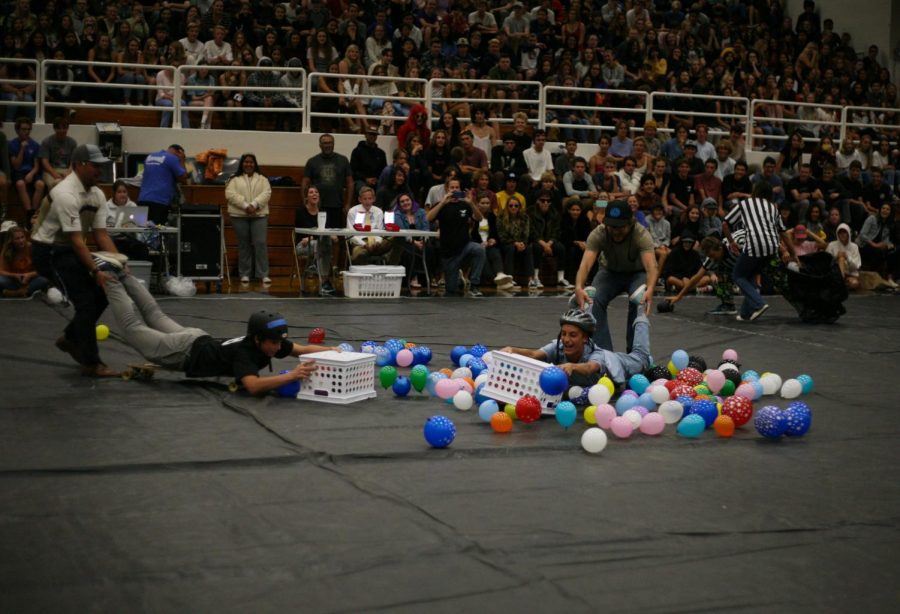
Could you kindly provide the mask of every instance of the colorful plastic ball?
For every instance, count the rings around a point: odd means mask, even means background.
[[[410,380],[405,376],[397,376],[392,385],[392,390],[397,397],[406,397],[410,391],[412,386]]]
[[[494,414],[499,412],[499,407],[497,402],[492,399],[488,399],[480,404],[478,410],[479,416],[485,423],[490,423],[491,419]]]
[[[349,344],[351,343],[344,342],[340,344],[339,343],[338,348],[343,352],[353,352],[355,351],[353,345]]]
[[[611,394],[607,387],[598,383],[590,388],[588,392],[588,398],[591,404],[597,406],[607,403],[611,399]]]
[[[675,400],[683,406],[686,415],[690,413],[689,411],[693,403],[693,397],[687,396],[678,396]]]
[[[676,350],[671,357],[671,361],[677,370],[680,371],[686,368],[688,365],[690,358],[687,352],[683,350]]]
[[[465,390],[459,390],[453,397],[453,405],[458,409],[462,411],[468,411],[473,405],[474,400],[472,394]]]
[[[733,436],[735,429],[735,425],[733,420],[730,416],[724,415],[719,415],[713,423],[713,427],[718,436],[725,438],[729,438]]]
[[[476,386],[480,384],[485,384],[488,382],[489,378],[488,374],[489,373],[483,372],[482,373],[475,377],[475,382]]]
[[[583,413],[583,418],[585,423],[593,425],[597,424],[596,417],[596,407],[592,405],[586,407]]]
[[[704,358],[698,355],[690,355],[689,360],[688,366],[696,369],[702,373],[707,370],[707,364]]]
[[[724,361],[718,366],[718,370],[722,371],[723,373],[726,371],[731,371],[740,372],[736,364],[732,362],[728,361]]]
[[[739,386],[738,386],[734,394],[736,396],[743,397],[748,399],[752,401],[756,396],[756,391],[754,387],[749,383],[743,383]]]
[[[459,384],[452,379],[446,378],[438,381],[435,386],[435,390],[438,397],[444,400],[451,399],[459,390]]]
[[[541,415],[541,405],[539,400],[535,397],[531,395],[526,395],[518,400],[515,407],[518,419],[524,423],[529,423],[537,421]]]
[[[683,383],[677,385],[672,388],[670,395],[670,399],[677,399],[680,397],[684,397],[693,398],[696,394],[692,386]]]
[[[390,339],[383,345],[390,353],[392,360],[395,360],[398,353],[406,348],[405,347],[404,344],[400,341],[396,339]]]
[[[577,417],[577,409],[574,404],[568,401],[561,401],[555,408],[555,417],[558,423],[566,429],[573,425]]]
[[[276,389],[277,396],[285,398],[296,398],[296,397],[300,390],[301,384],[300,380],[293,381],[283,384]],[[289,373],[289,370],[282,370],[279,374],[284,374]]]
[[[374,349],[374,353],[376,358],[376,366],[384,366],[389,365],[392,360],[391,352],[386,348],[382,346],[379,346]]]
[[[623,416],[617,416],[610,422],[610,429],[618,438],[625,439],[630,437],[634,430],[634,425],[632,421]]]
[[[743,397],[733,396],[725,399],[722,408],[722,414],[731,417],[736,427],[741,427],[749,421],[753,414],[752,401]]]
[[[598,454],[604,450],[608,443],[608,438],[605,432],[601,429],[595,427],[587,429],[581,436],[581,444],[583,449],[587,452],[593,454]]]
[[[624,412],[622,416],[630,421],[634,430],[639,427],[642,420],[642,414],[633,408]]]
[[[507,413],[498,411],[491,417],[490,422],[492,429],[497,433],[507,433],[511,431],[513,426],[513,421]]]
[[[665,427],[666,422],[663,416],[656,412],[652,412],[643,417],[639,427],[640,432],[649,436],[655,436],[661,434]]]
[[[799,397],[802,392],[802,383],[796,379],[788,379],[782,384],[781,393],[782,398],[789,399],[793,399]]]
[[[432,356],[432,350],[427,346],[417,346],[418,353],[421,355],[421,364],[426,365],[431,362]]]
[[[456,437],[456,428],[453,422],[449,418],[442,416],[431,416],[425,423],[423,431],[425,439],[429,445],[435,448],[444,448],[450,445]]]
[[[714,393],[718,393],[722,388],[726,380],[725,375],[718,369],[710,370],[706,375],[706,383],[709,389]]]
[[[722,355],[722,361],[732,361],[737,362],[739,359],[738,354],[735,350],[731,349],[726,349]]]
[[[780,389],[782,385],[782,380],[779,375],[772,373],[763,373],[761,376],[759,381],[763,388],[763,395],[772,395],[777,393]]]
[[[368,354],[374,354],[376,346],[372,341],[370,345],[365,343],[361,345],[360,352]]]
[[[412,365],[414,356],[412,352],[408,349],[402,349],[397,353],[396,358],[396,362],[398,366],[403,367],[408,367]]]
[[[802,384],[802,394],[808,394],[812,391],[814,383],[812,377],[806,374],[801,374],[796,379]]]
[[[539,385],[542,391],[548,395],[553,396],[562,394],[568,386],[568,377],[562,369],[556,366],[550,366],[543,369],[539,376]]]
[[[650,382],[648,378],[642,374],[634,374],[629,380],[629,385],[630,389],[634,391],[639,395],[643,394],[648,387]]]
[[[606,429],[610,428],[612,420],[618,416],[614,407],[608,404],[603,404],[596,407],[594,415],[597,426]]]
[[[607,376],[605,375],[598,380],[598,384],[606,387],[609,392],[611,396],[615,393],[616,388],[614,382]]]
[[[97,341],[103,341],[107,339],[110,334],[110,330],[106,324],[100,324],[96,326],[96,337]]]
[[[760,409],[756,414],[754,418],[754,426],[759,434],[767,438],[774,439],[778,439],[784,434],[787,428],[787,419],[784,412],[779,408],[774,406],[767,406]]]
[[[693,387],[699,385],[703,380],[703,374],[699,371],[691,367],[686,367],[680,371],[677,377],[678,380],[687,384]]]
[[[471,378],[472,374],[471,370],[467,367],[460,367],[454,370],[453,370],[450,376],[453,379],[467,378]]]
[[[470,361],[475,358],[474,356],[469,353],[466,353],[461,356],[459,360],[459,367],[467,367]]]
[[[471,347],[469,353],[472,354],[475,358],[480,358],[489,351],[485,345],[481,344],[476,344]]]
[[[427,367],[421,364],[413,367],[410,373],[409,377],[412,387],[418,392],[422,392],[425,387],[427,386],[429,374]]]
[[[395,367],[388,365],[381,367],[379,374],[379,380],[383,388],[386,389],[392,386],[397,377],[397,371]]]
[[[759,400],[763,396],[764,392],[764,388],[762,384],[758,381],[752,381],[748,383],[754,388],[755,393],[753,399],[754,401]]]
[[[455,366],[459,366],[461,357],[468,352],[468,347],[460,345],[453,348],[450,353],[450,357],[452,362]]]
[[[667,400],[661,404],[657,412],[663,417],[666,424],[675,424],[682,418],[684,411],[682,404],[674,400]]]
[[[669,398],[669,392],[664,385],[655,385],[650,387],[650,395],[653,402],[659,405],[670,399]]]
[[[804,403],[799,401],[790,404],[784,413],[787,425],[786,426],[785,434],[791,437],[801,437],[810,429],[812,416],[810,408]]]
[[[660,365],[655,365],[648,370],[646,374],[649,380],[653,381],[661,379],[665,379],[666,380],[671,379],[671,374],[668,369],[664,366]]]
[[[690,438],[696,438],[707,428],[704,420],[700,415],[692,414],[684,417],[678,425],[676,430],[679,435]]]
[[[708,428],[713,425],[714,422],[719,415],[719,412],[714,402],[705,400],[701,401],[695,401],[692,403],[689,414],[701,416],[704,420],[706,427]]]
[[[318,327],[312,329],[308,334],[308,343],[313,344],[321,344],[325,341],[326,333],[324,329]]]
[[[669,373],[671,378],[675,378],[677,375],[679,370],[670,359],[667,364],[667,369]]]
[[[516,420],[517,418],[515,406],[516,405],[508,403],[504,405],[503,411],[509,416],[511,420]]]
[[[749,380],[757,381],[760,379],[760,375],[754,370],[746,370],[741,376],[742,381],[751,381]]]
[[[472,376],[476,378],[487,371],[487,366],[484,361],[480,358],[476,357],[469,361],[467,367],[472,372]]]
[[[657,403],[653,399],[649,392],[645,392],[645,393],[639,396],[637,401],[637,405],[650,409],[656,409]]]
[[[485,386],[484,382],[480,384],[476,384],[474,394],[473,393],[474,402],[480,406],[483,402],[489,399],[483,392]]]
[[[642,418],[651,413],[649,409],[645,406],[638,404],[631,408],[631,410],[636,411]]]
[[[722,396],[727,397],[733,395],[736,388],[735,383],[727,379],[719,392]]]
[[[623,415],[626,411],[630,409],[637,404],[637,397],[631,396],[621,395],[614,405],[618,414],[619,415]]]
[[[585,389],[583,387],[575,385],[577,386],[571,386],[568,391],[567,395],[569,399],[574,399],[580,397],[584,393]]]
[[[637,399],[639,395],[634,391],[629,389],[625,389],[621,394],[621,396],[625,396],[630,397]]]

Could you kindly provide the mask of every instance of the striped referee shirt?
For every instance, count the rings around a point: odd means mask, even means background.
[[[725,216],[725,220],[731,228],[739,225],[745,230],[744,249],[749,256],[760,257],[770,256],[778,253],[780,233],[785,231],[777,206],[773,203],[767,200],[759,198],[747,198],[739,201]]]
[[[702,267],[707,271],[715,270],[732,272],[737,258],[730,250],[731,244],[727,238],[722,238],[723,256],[721,260],[717,261],[713,260],[709,257],[705,257],[702,262]],[[745,229],[739,229],[731,232],[731,238],[741,251],[744,249],[745,241]]]

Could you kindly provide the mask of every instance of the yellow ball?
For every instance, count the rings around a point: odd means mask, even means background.
[[[678,374],[678,370],[675,366],[671,360],[668,363],[667,368],[673,378],[677,376]]]
[[[598,382],[598,384],[602,385],[608,389],[611,395],[615,395],[615,386],[612,380],[607,376],[602,376]]]
[[[507,403],[505,406],[503,411],[513,420],[517,420],[515,405]]]
[[[585,408],[583,415],[585,422],[592,425],[596,424],[596,419],[595,414],[596,410],[596,406],[591,405]]]
[[[109,337],[110,331],[107,325],[103,324],[96,325],[96,337],[98,341],[104,341]]]

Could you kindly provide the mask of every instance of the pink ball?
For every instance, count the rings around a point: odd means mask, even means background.
[[[617,415],[615,408],[611,405],[607,404],[603,404],[596,407],[595,414],[595,419],[598,427],[609,430],[611,422]]]
[[[471,394],[474,392],[472,385],[466,380],[461,378],[458,378],[453,380],[458,386],[460,390],[465,390]]]
[[[643,417],[642,421],[639,428],[643,434],[653,436],[659,435],[664,430],[665,422],[663,416],[656,412],[652,412]]]
[[[708,372],[706,376],[706,381],[709,388],[713,393],[718,393],[726,380],[725,376],[719,369],[715,369]]]
[[[441,379],[436,383],[435,388],[438,397],[444,400],[448,399],[454,396],[460,389],[458,382],[450,379]]]
[[[734,394],[738,396],[746,398],[752,401],[756,395],[756,391],[754,387],[750,384],[741,384],[737,389]]]
[[[736,351],[732,349],[726,349],[722,355],[722,359],[728,361],[733,361],[737,362],[739,357]]]
[[[628,419],[623,416],[617,416],[611,420],[610,426],[612,431],[617,437],[624,439],[629,438],[632,434],[634,429],[632,423]]]
[[[398,352],[396,356],[396,362],[398,366],[403,367],[407,367],[411,365],[413,361],[414,357],[412,352],[408,349],[403,349]]]

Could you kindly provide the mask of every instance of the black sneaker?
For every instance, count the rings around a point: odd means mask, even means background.
[[[330,282],[326,281],[322,285],[320,289],[320,296],[331,296],[335,295],[336,291]]]
[[[735,305],[726,303],[722,303],[715,308],[706,313],[710,315],[736,315],[737,311]]]
[[[484,295],[480,290],[480,289],[474,286],[472,286],[468,291],[468,296],[471,297],[483,297]]]

